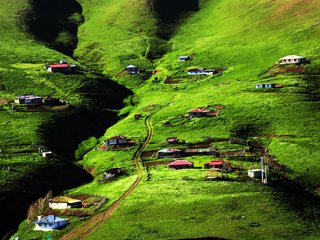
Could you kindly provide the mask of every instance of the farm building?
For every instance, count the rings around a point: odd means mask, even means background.
[[[176,137],[168,137],[170,138],[166,138],[168,139],[166,140],[168,144],[178,144],[179,143],[179,139]]]
[[[189,118],[190,117],[204,117],[208,116],[208,115],[210,112],[210,110],[203,108],[197,108],[193,110],[190,110],[188,113]]]
[[[126,137],[122,136],[116,136],[111,138],[110,138],[105,141],[106,145],[109,146],[115,146],[126,145],[128,143],[128,139]]]
[[[112,179],[122,175],[125,174],[126,171],[122,168],[111,168],[113,169],[109,169],[104,172],[104,178],[107,179]]]
[[[16,97],[14,100],[14,101],[16,104],[33,105],[42,105],[43,101],[42,102],[42,97],[31,95],[21,95],[23,96]]]
[[[173,157],[173,158],[182,156],[182,152],[183,153],[180,149],[162,149],[157,152],[158,154],[158,158],[160,158]]]
[[[248,176],[252,178],[261,178],[263,173],[264,173],[264,170],[262,169],[251,169],[253,170],[248,170]]]
[[[41,156],[44,157],[52,157],[53,156],[53,152],[51,151],[43,151],[42,153],[41,151]]]
[[[305,57],[301,56],[294,55],[290,55],[279,59],[279,64],[283,65],[292,64],[302,64],[307,63],[307,59]]]
[[[219,168],[219,169],[223,168],[224,164],[224,161],[222,160],[215,160],[208,162],[204,163],[204,168]]]
[[[143,117],[142,116],[141,114],[135,114],[134,117],[135,120],[138,120]]]
[[[277,87],[275,86],[277,85],[272,83],[270,84],[256,84],[256,88],[259,89],[269,89]]]
[[[193,168],[193,163],[185,160],[177,160],[173,162],[172,161],[169,165],[168,163],[168,168],[171,169],[180,169],[189,168]]]
[[[130,74],[136,74],[140,73],[140,69],[136,66],[132,65],[130,65],[126,67],[125,70]]]
[[[35,226],[34,230],[46,231],[50,231],[62,228],[68,224],[68,220],[63,218],[57,217],[53,215],[50,215],[46,216],[38,216],[38,220],[34,222]]]
[[[82,205],[82,201],[80,200],[67,197],[57,197],[55,198],[50,200],[49,203],[49,208],[54,209],[65,209],[81,207]]]
[[[190,60],[190,56],[179,56],[178,59],[180,62],[185,61],[186,61]]]
[[[71,72],[71,66],[68,64],[66,64],[62,63],[64,64],[58,63],[60,64],[49,64],[47,70],[49,72],[53,72],[51,73],[57,72],[64,73]]]
[[[188,72],[189,75],[212,75],[217,73],[216,69],[212,69],[200,68],[192,68],[194,69],[189,69]]]

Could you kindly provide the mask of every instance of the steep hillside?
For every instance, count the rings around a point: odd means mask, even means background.
[[[126,136],[137,143],[135,147],[114,151],[106,151],[101,143],[85,155],[80,163],[96,177],[93,182],[68,192],[70,194],[98,194],[110,199],[106,207],[111,205],[132,182],[135,176],[132,160],[142,143],[146,141],[146,131],[148,126],[148,135],[152,137],[141,160],[146,170],[146,178],[129,197],[123,200],[119,208],[106,222],[96,223],[93,233],[79,225],[77,238],[94,239],[179,239],[201,238],[250,239],[318,239],[320,235],[318,221],[320,212],[319,197],[320,175],[317,160],[320,154],[319,135],[319,99],[320,50],[319,39],[320,32],[319,17],[320,3],[315,0],[256,0],[211,0],[189,1],[178,1],[167,11],[169,1],[109,0],[81,0],[84,22],[79,29],[78,36],[79,44],[75,54],[79,61],[105,73],[118,82],[131,88],[135,94],[120,113],[122,120],[107,130],[100,140],[119,135]],[[171,158],[157,159],[156,151],[165,148],[193,149],[197,147],[215,149],[221,156],[183,156],[194,163],[195,169],[170,171],[164,163],[171,162]],[[285,72],[287,68],[272,67],[279,58],[291,54],[304,55],[312,62],[295,73]],[[270,175],[268,186],[247,177],[247,170],[260,167],[260,156],[266,157]],[[115,167],[126,167],[130,176],[105,184],[100,184],[104,170]],[[221,158],[231,164],[234,171],[217,174],[203,168],[205,162]],[[186,118],[188,110],[204,106],[215,112],[216,117],[196,118]],[[214,68],[220,70],[220,74],[205,76],[191,76],[186,73],[188,68]],[[24,222],[16,235],[30,240],[36,233]],[[275,83],[283,87],[266,91],[255,89],[257,83]],[[123,69],[131,63],[147,70],[140,74],[129,74]],[[165,141],[169,137],[177,137],[182,141],[175,145],[170,145]],[[180,55],[189,55],[192,60],[184,62],[177,61]],[[143,119],[135,120],[134,114],[142,114]],[[64,233],[55,232],[54,236],[58,238]],[[83,235],[83,231],[89,231],[89,236]],[[230,139],[239,143],[234,145]]]
[[[11,1],[1,0],[0,19],[1,34],[0,43],[0,124],[0,202],[2,214],[7,216],[7,221],[2,222],[0,229],[0,239],[9,231],[13,229],[26,217],[27,209],[30,203],[51,189],[57,193],[65,189],[77,186],[90,180],[91,176],[81,168],[73,164],[74,153],[79,143],[92,136],[98,137],[109,126],[118,120],[117,113],[108,109],[116,109],[122,107],[122,99],[128,95],[129,91],[110,81],[105,77],[96,73],[89,73],[83,65],[78,73],[68,74],[50,74],[44,68],[45,64],[53,63],[65,58],[71,63],[78,64],[75,60],[47,47],[50,42],[40,42],[37,34],[32,35],[25,30],[32,28],[29,17],[37,11],[29,1]],[[69,104],[41,109],[17,106],[17,110],[13,108],[13,99],[18,95],[32,94],[43,97],[50,96],[64,100]],[[48,159],[41,157],[38,151],[39,146],[54,152],[54,158]],[[110,97],[114,99],[106,104],[105,99]],[[46,15],[46,21],[50,21],[50,15]]]
[[[265,74],[280,57],[291,54],[304,55],[312,59],[312,64],[306,68],[317,74],[319,63],[319,44],[318,39],[320,32],[317,13],[320,7],[317,1],[270,1],[233,1],[199,1],[199,11],[190,11],[175,22],[175,29],[167,43],[170,47],[166,54],[153,62],[154,69],[158,70],[156,74],[135,89],[136,95],[134,99],[136,106],[129,116],[107,131],[106,137],[118,134],[143,138],[144,133],[140,123],[133,120],[133,113],[149,114],[155,106],[172,103],[152,118],[154,133],[152,141],[148,146],[148,150],[158,150],[167,146],[163,143],[167,137],[175,136],[189,143],[198,142],[209,136],[214,138],[243,137],[239,132],[244,131],[248,138],[261,141],[269,150],[276,160],[284,164],[290,179],[307,185],[316,191],[320,182],[317,158],[320,149],[318,144],[319,114],[317,108],[318,102],[309,100],[318,95],[318,88],[304,76],[296,74],[286,74],[272,75]],[[284,192],[283,188],[272,187],[266,191],[254,184],[263,195],[256,194],[249,199],[236,192],[246,186],[230,183],[230,190],[235,197],[222,197],[215,188],[224,189],[224,183],[204,184],[198,176],[185,171],[175,178],[163,168],[150,169],[151,181],[145,183],[125,202],[123,207],[93,235],[89,239],[113,237],[119,239],[125,237],[135,239],[143,236],[154,239],[201,237],[212,237],[265,239],[276,238],[281,239],[299,235],[304,239],[318,234],[315,228],[312,212],[308,211],[310,204],[316,204],[315,200],[309,199],[305,193]],[[135,81],[141,83],[138,76],[113,75],[122,70],[119,66],[123,61],[119,54],[132,48],[119,48],[117,52],[102,54],[102,60],[96,62],[119,82],[130,85]],[[217,104],[224,106],[219,116],[213,119],[178,120],[177,116],[184,114],[190,109],[202,106],[211,106]],[[222,75],[214,77],[188,77],[186,70],[192,67],[220,67],[225,69]],[[276,92],[255,91],[255,84],[264,82],[281,84],[285,87]],[[132,26],[126,23],[122,25],[109,24],[101,32],[105,31],[105,42],[109,41],[112,31],[118,31],[125,35],[124,27]],[[95,162],[96,169],[109,163],[96,161],[102,153],[94,151],[85,156],[84,164],[89,165]],[[91,29],[90,19],[94,16],[95,12],[86,9],[89,3],[83,2],[85,22],[81,29]],[[104,18],[99,18],[99,22],[108,21],[120,22],[125,20],[115,13],[104,12]],[[259,228],[253,229],[247,221],[230,221],[241,213],[252,222],[259,221]],[[191,55],[191,62],[177,62],[178,55]],[[89,45],[88,34],[80,31],[79,39]],[[136,57],[128,57],[122,68],[131,63],[137,64]],[[219,222],[219,227],[203,232],[212,222]],[[163,83],[168,77],[181,82],[172,85]],[[276,210],[264,204],[261,198],[268,199],[270,206],[277,206]],[[261,223],[261,208],[267,209],[263,214],[267,222]],[[193,183],[183,180],[189,177],[199,180]],[[243,207],[249,201],[258,208],[253,209],[249,206]],[[132,35],[132,39],[139,38],[141,34],[137,32]],[[118,47],[119,37],[114,37],[114,45]],[[101,50],[110,51],[109,45],[104,45]],[[173,226],[179,226],[180,232],[172,231]],[[151,83],[156,76],[161,83]],[[214,196],[207,196],[207,192],[217,192]],[[281,216],[276,224],[273,220],[275,216]],[[120,227],[125,221],[127,226],[125,230]],[[152,12],[157,19],[162,14]],[[193,196],[204,194],[201,200]],[[211,206],[212,201],[217,201],[216,207]],[[305,217],[301,218],[301,209],[303,209]],[[195,157],[190,160],[203,162]],[[143,23],[152,25],[152,20]],[[144,11],[150,11],[147,5]],[[128,227],[128,218],[132,220]],[[108,5],[108,9],[116,9]],[[167,121],[172,125],[166,126]],[[165,195],[166,199],[160,200]]]

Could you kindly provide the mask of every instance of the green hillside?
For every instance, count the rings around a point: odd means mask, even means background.
[[[140,148],[152,152],[171,147],[184,149],[211,139],[209,146],[222,152],[244,151],[248,156],[225,157],[195,156],[184,158],[195,163],[195,169],[172,171],[165,165],[151,166],[158,161],[155,154],[142,158],[141,165],[146,166],[145,177],[135,191],[126,198],[112,216],[88,235],[81,235],[81,224],[75,220],[62,232],[54,232],[52,236],[59,237],[80,224],[78,238],[93,239],[186,239],[212,237],[230,239],[318,239],[320,233],[318,220],[320,211],[318,198],[320,182],[318,159],[320,155],[319,136],[319,114],[320,36],[319,15],[320,5],[318,1],[288,0],[277,1],[263,0],[212,0],[186,1],[191,7],[185,7],[184,2],[124,0],[80,0],[84,21],[78,31],[78,46],[74,54],[79,62],[97,71],[101,71],[115,81],[131,89],[136,94],[126,101],[127,105],[119,113],[121,120],[107,130],[99,140],[99,145],[84,156],[79,163],[95,177],[93,182],[65,192],[69,194],[96,194],[107,198],[108,202],[100,211],[106,210],[127,189],[137,176],[133,163]],[[219,181],[206,181],[209,170],[203,169],[203,163],[221,158],[230,163],[234,170]],[[304,70],[293,73],[287,72],[291,68],[272,67],[281,57],[292,54],[306,56],[312,63],[303,66]],[[247,177],[247,170],[261,167],[257,158],[263,154],[267,155],[270,174],[270,185],[264,185]],[[118,135],[126,136],[137,143],[134,147],[119,151],[101,151],[102,140]],[[115,181],[101,184],[103,171],[115,167],[125,168],[129,174]],[[217,113],[217,117],[197,118],[186,118],[187,111],[203,106]],[[186,73],[188,68],[214,68],[223,70],[220,74],[205,76],[191,76]],[[32,232],[31,227],[24,222],[15,235],[27,239],[48,235]],[[147,71],[140,74],[130,75],[123,70],[131,63]],[[259,90],[254,86],[259,83],[274,83],[284,87],[268,90]],[[185,142],[171,146],[166,143],[167,137],[177,137]],[[152,135],[151,141],[147,143],[146,132],[150,120]],[[177,61],[180,55],[189,55],[192,60],[184,62]],[[250,157],[250,151],[255,151],[259,146],[264,152]],[[232,144],[227,141],[235,138],[243,144]],[[133,114],[142,114],[143,119],[135,120]],[[177,11],[166,14],[169,7]],[[193,8],[198,1],[198,8]]]

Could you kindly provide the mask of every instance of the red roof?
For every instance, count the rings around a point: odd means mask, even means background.
[[[206,113],[211,111],[204,108],[198,108],[193,110],[192,110],[189,112],[200,113]]]
[[[177,160],[167,165],[172,166],[184,166],[186,165],[191,166],[194,164],[190,162],[185,160]]]
[[[50,64],[49,67],[54,68],[68,68],[71,66],[68,64]]]
[[[215,166],[219,165],[223,165],[224,161],[222,160],[215,160],[205,163],[205,165]]]

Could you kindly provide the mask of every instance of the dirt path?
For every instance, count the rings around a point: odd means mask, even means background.
[[[59,239],[62,240],[76,240],[83,239],[94,231],[102,224],[111,217],[117,208],[121,205],[122,201],[128,197],[137,187],[141,181],[143,176],[143,170],[140,164],[141,160],[141,155],[143,151],[150,141],[153,135],[153,131],[151,122],[151,118],[158,112],[168,105],[168,103],[155,111],[145,118],[144,122],[147,127],[147,135],[143,143],[135,153],[133,157],[133,161],[138,175],[136,179],[132,185],[128,188],[126,192],[122,195],[105,211],[94,216],[89,220],[83,224],[67,233]]]

